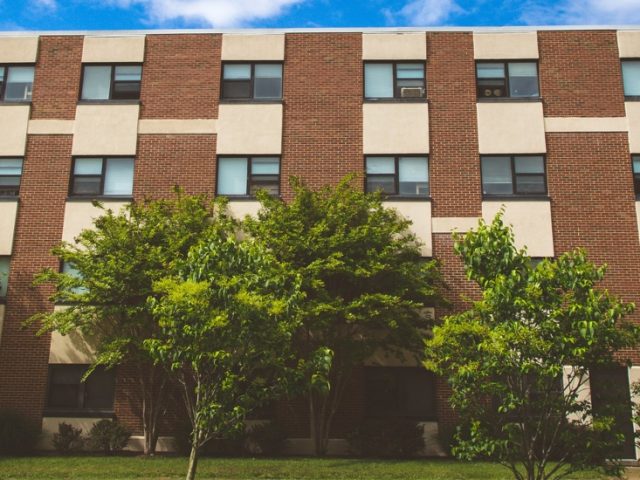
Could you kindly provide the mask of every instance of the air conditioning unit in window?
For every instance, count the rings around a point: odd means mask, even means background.
[[[417,194],[420,195],[428,195],[429,191],[428,186],[417,186],[416,191]]]
[[[483,90],[483,96],[486,97],[502,97],[503,93],[502,89],[499,88],[491,89],[488,88]]]
[[[400,89],[401,97],[404,98],[422,98],[424,95],[424,89],[421,87],[403,87]]]

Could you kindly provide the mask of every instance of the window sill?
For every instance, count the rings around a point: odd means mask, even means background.
[[[220,99],[220,104],[282,104],[284,103],[283,99]]]
[[[477,98],[477,103],[537,103],[542,102],[542,97],[482,97]]]
[[[372,98],[364,98],[362,103],[401,103],[399,104],[406,103],[423,103],[427,104],[429,103],[427,98],[378,98],[380,99]]]
[[[552,199],[547,195],[483,195],[482,200],[485,201],[542,201],[546,202]]]
[[[44,408],[43,417],[57,417],[80,418],[115,418],[115,412],[112,410],[101,410],[79,409],[68,409]]]
[[[30,100],[0,100],[0,107],[3,106],[7,106],[26,105],[31,105],[32,101]]]
[[[229,202],[238,201],[259,201],[257,197],[255,196],[237,196],[220,194],[216,194],[216,198],[222,197],[226,198]],[[283,198],[279,195],[275,196],[272,196],[272,198],[281,199]]]
[[[133,196],[87,196],[71,195],[66,198],[66,202],[81,202],[104,201],[133,201]]]
[[[423,202],[431,202],[432,200],[430,196],[422,196],[400,195],[390,195],[384,196],[382,198],[384,202],[395,202],[393,201],[402,202],[418,201]]]
[[[141,101],[139,99],[131,100],[79,100],[77,105],[140,105]]]

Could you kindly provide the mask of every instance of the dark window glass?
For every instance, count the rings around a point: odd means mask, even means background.
[[[636,195],[640,195],[640,155],[634,155],[632,158],[634,185]]]
[[[476,62],[476,71],[477,93],[478,98],[498,98],[502,97],[519,98],[535,98],[539,97],[537,62]]]
[[[392,62],[387,63],[379,62],[367,62],[364,67],[365,79],[365,98],[370,99],[407,99],[424,98],[426,95],[425,80],[425,68],[424,63]]]
[[[21,158],[0,158],[0,196],[18,196],[22,171],[22,166],[23,162]]]
[[[30,101],[32,97],[32,93],[34,77],[34,66],[29,66],[17,65],[15,66],[0,66],[0,100],[15,102],[23,102]]]
[[[223,65],[222,84],[222,99],[236,100],[240,100],[244,99],[249,100],[253,99],[260,100],[278,100],[282,99],[282,63],[247,63],[243,64],[233,63],[228,63]]]
[[[279,196],[280,176],[280,157],[220,157],[218,160],[217,195],[234,196],[254,196],[258,190],[266,190],[270,195]]]
[[[5,298],[7,293],[7,289],[9,273],[10,257],[6,256],[0,256],[0,298]]]
[[[85,65],[83,68],[83,82],[81,94],[81,100],[136,100],[140,98],[140,90],[142,69],[142,65]]]
[[[434,420],[436,416],[436,394],[435,375],[421,368],[405,367],[366,367],[365,372],[366,413],[368,417],[392,417],[409,418],[417,420]]]
[[[113,402],[115,387],[115,371],[98,367],[83,383],[82,378],[88,367],[87,365],[59,365],[49,365],[49,387],[47,405],[48,409],[61,410],[98,410],[109,411],[113,410]]]
[[[399,194],[405,196],[428,196],[429,192],[428,165],[427,157],[417,157],[368,156],[366,160],[366,192],[381,191],[386,194],[391,195]]]
[[[106,158],[98,157],[80,157],[74,159],[73,170],[70,191],[70,195],[85,196],[95,196],[99,195],[128,197],[132,195],[133,186],[134,162],[133,158],[110,157]]]
[[[546,195],[546,179],[544,159],[542,156],[482,156],[481,162],[483,194],[488,196],[495,195]]]

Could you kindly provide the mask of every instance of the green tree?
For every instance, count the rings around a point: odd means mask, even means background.
[[[427,367],[448,378],[453,391],[451,402],[462,419],[454,452],[461,458],[493,458],[509,468],[516,479],[543,480],[560,478],[580,469],[602,465],[620,447],[621,437],[615,432],[616,404],[607,415],[594,411],[589,400],[581,395],[591,369],[614,364],[614,352],[637,345],[640,328],[624,320],[624,316],[633,310],[634,305],[622,302],[606,290],[596,287],[604,279],[605,269],[589,262],[584,251],[579,249],[536,263],[527,256],[526,251],[516,249],[511,228],[504,225],[501,212],[490,225],[480,222],[477,230],[455,237],[454,251],[462,258],[468,279],[478,284],[482,296],[467,311],[446,317],[433,331],[433,337],[426,342]],[[618,467],[614,462],[609,464],[614,474]]]
[[[332,420],[339,406],[354,369],[378,351],[401,357],[407,354],[421,357],[424,330],[431,322],[423,309],[440,301],[441,276],[435,262],[421,258],[419,244],[409,230],[410,222],[400,217],[394,209],[384,208],[380,194],[366,194],[352,186],[353,178],[347,178],[334,188],[326,187],[314,192],[296,180],[291,181],[296,196],[288,203],[264,194],[259,196],[262,206],[257,219],[245,219],[245,226],[249,234],[267,244],[279,261],[302,278],[303,300],[300,305],[301,324],[294,339],[299,368],[304,374],[310,414],[310,431],[317,455],[326,455]]]
[[[159,318],[160,331],[157,337],[145,340],[145,346],[156,362],[170,370],[182,387],[184,401],[192,426],[190,455],[187,480],[195,478],[199,448],[214,437],[222,437],[244,427],[245,415],[286,388],[286,375],[292,336],[298,318],[293,310],[299,296],[298,281],[283,268],[264,247],[253,240],[239,241],[234,230],[220,230],[204,238],[202,245],[193,248],[182,266],[178,276],[168,277],[155,283],[155,290],[160,296],[150,301],[153,311]]]
[[[36,315],[28,321],[43,323],[40,332],[57,331],[63,334],[79,331],[93,339],[97,354],[90,371],[100,364],[110,368],[125,363],[135,367],[139,384],[139,398],[133,397],[140,409],[144,431],[144,454],[154,454],[158,436],[158,420],[166,410],[174,386],[170,385],[163,369],[155,366],[143,346],[144,340],[155,336],[159,330],[157,321],[150,310],[147,299],[154,295],[153,282],[176,271],[176,265],[200,239],[202,235],[222,222],[233,223],[224,210],[224,204],[211,201],[204,197],[187,196],[178,192],[174,199],[128,204],[120,213],[103,208],[103,215],[95,220],[93,228],[81,231],[74,243],[63,243],[53,249],[53,254],[72,269],[61,273],[49,268],[36,277],[36,283],[51,283],[56,287],[50,300],[66,308]],[[211,217],[218,218],[217,224],[211,221]]]

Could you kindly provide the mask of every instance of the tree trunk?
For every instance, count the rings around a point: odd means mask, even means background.
[[[192,445],[191,450],[186,478],[186,480],[194,480],[195,478],[198,461],[198,449],[196,445]]]
[[[166,399],[167,382],[163,371],[152,365],[138,364],[138,370],[140,377],[140,384],[142,391],[142,414],[144,441],[144,454],[150,456],[155,454],[158,438],[157,422],[161,412],[165,410],[167,400]]]

